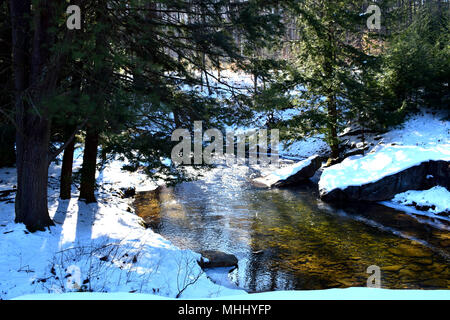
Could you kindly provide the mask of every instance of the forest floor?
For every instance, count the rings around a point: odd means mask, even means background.
[[[145,294],[142,299],[171,298],[217,298],[231,296],[241,299],[247,297],[246,292],[213,283],[196,263],[201,255],[189,250],[181,250],[150,229],[146,229],[132,207],[133,198],[124,198],[122,190],[133,186],[138,190],[154,190],[159,185],[142,174],[122,171],[123,162],[114,161],[104,167],[98,176],[98,203],[86,204],[78,199],[78,191],[74,186],[71,200],[60,200],[58,196],[60,164],[51,164],[49,176],[49,212],[56,225],[45,232],[29,233],[22,224],[14,224],[14,203],[16,174],[14,168],[0,168],[0,299],[9,299],[27,295],[37,298],[52,297],[35,295],[68,293],[67,298],[105,298],[98,293],[117,293],[111,297],[130,299],[137,298],[139,293]],[[450,142],[450,127],[448,121],[442,121],[440,116],[425,112],[408,120],[402,127],[390,131],[380,137],[375,135],[366,137],[371,153],[393,145],[443,148],[449,150]],[[304,158],[316,153],[326,152],[326,145],[317,137],[283,147],[282,155]],[[399,196],[390,203],[406,210],[411,197],[419,197],[440,206],[449,206],[441,203],[443,190],[437,188],[419,194],[410,192]],[[287,293],[261,294],[253,298],[305,299],[309,297],[304,293]],[[355,292],[360,299],[365,297],[359,290],[341,289],[339,294],[342,299],[351,298]],[[375,292],[385,298],[387,290],[371,291],[367,298],[377,298]],[[82,160],[78,149],[74,171],[78,171]],[[98,292],[93,294],[84,293],[76,297],[69,295],[73,291]],[[415,296],[426,300],[426,295],[421,293]],[[310,297],[318,297],[311,293]]]

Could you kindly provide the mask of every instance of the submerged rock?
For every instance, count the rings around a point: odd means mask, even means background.
[[[210,268],[231,267],[237,267],[238,263],[238,259],[234,255],[225,253],[220,251],[208,250],[206,251],[201,251],[202,257],[199,263],[202,268]]]
[[[281,187],[292,186],[304,182],[310,178],[313,177],[317,170],[321,167],[322,163],[322,159],[319,155],[315,155],[307,159],[285,167],[275,171],[267,176],[259,178],[252,180],[252,184],[258,187],[264,187],[268,188],[275,187]]]
[[[150,228],[155,229],[160,225],[161,220],[161,216],[160,195],[162,188],[158,187],[157,189],[151,191],[139,192],[136,194],[134,204],[135,211],[138,216],[142,218],[143,223],[146,228]]]

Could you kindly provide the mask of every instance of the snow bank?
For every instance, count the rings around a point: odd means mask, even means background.
[[[433,213],[439,213],[448,212],[450,209],[450,192],[445,188],[440,186],[436,186],[428,190],[420,191],[413,190],[407,191],[403,193],[398,194],[391,200],[395,203],[402,205],[413,206],[417,206],[429,208],[427,211]]]
[[[447,116],[446,111],[438,112],[425,110],[420,113],[408,119],[403,125],[388,132],[383,135],[382,142],[384,145],[395,143],[399,145],[405,145],[427,147],[432,147],[440,145],[450,145],[450,121],[442,120]]]
[[[218,298],[221,300],[252,300],[256,301],[273,300],[449,300],[450,294],[448,290],[396,290],[372,288],[346,288],[344,289],[314,290],[315,291],[281,291],[260,293],[235,296],[226,296]],[[69,294],[56,295],[52,294],[46,295],[28,295],[15,298],[18,300],[161,300],[160,296],[148,294],[116,293],[67,293]]]
[[[156,184],[148,180],[144,175],[122,171],[120,162],[114,162],[98,175],[99,189],[97,193],[97,203],[89,204],[78,201],[78,190],[73,186],[71,200],[59,200],[58,195],[60,166],[54,165],[50,166],[49,179],[49,212],[56,225],[46,232],[29,233],[22,224],[14,224],[14,194],[0,200],[0,299],[8,299],[29,294],[68,293],[79,290],[98,292],[128,292],[150,294],[167,298],[202,298],[226,295],[245,294],[245,291],[223,287],[212,282],[198,265],[199,254],[189,250],[181,250],[153,231],[142,226],[141,218],[134,214],[132,207],[132,199],[122,199],[119,189],[123,187],[141,187],[147,189],[156,188]],[[15,179],[15,169],[0,169],[0,188],[5,189],[12,189]],[[79,168],[81,158],[75,164],[75,169]]]
[[[439,145],[432,147],[404,146],[387,146],[365,156],[355,156],[347,158],[342,162],[324,170],[319,183],[319,189],[323,192],[329,192],[335,189],[344,189],[350,186],[359,186],[377,181],[387,176],[392,175],[424,162],[432,160],[441,160],[450,161],[450,147],[447,145]]]

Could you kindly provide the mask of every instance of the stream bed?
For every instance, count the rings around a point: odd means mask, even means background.
[[[366,286],[368,277],[367,268],[373,265],[381,267],[381,288],[450,289],[450,226],[448,222],[430,218],[411,215],[379,204],[367,203],[354,203],[337,206],[322,202],[318,196],[317,185],[311,183],[300,187],[285,189],[257,189],[249,183],[250,168],[242,167],[216,168],[197,181],[183,183],[171,188],[163,188],[159,195],[160,209],[154,221],[152,228],[180,248],[189,249],[199,252],[205,250],[217,250],[233,254],[239,259],[239,267],[228,274],[230,281],[249,292],[260,292],[278,290],[299,290],[356,287]],[[136,207],[138,214],[147,197],[142,193]],[[153,196],[149,196],[148,202],[154,202]]]

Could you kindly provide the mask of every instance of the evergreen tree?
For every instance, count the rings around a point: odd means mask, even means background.
[[[400,28],[395,29],[389,37],[383,57],[383,68],[380,77],[381,88],[383,93],[384,109],[391,114],[391,124],[399,123],[408,112],[415,111],[419,107],[426,106],[436,108],[448,108],[450,104],[448,90],[448,82],[450,78],[449,26],[450,20],[449,2],[443,3],[439,1],[428,1],[418,8],[415,12],[408,15],[408,19],[404,18],[407,22]],[[395,16],[399,16],[398,12]]]
[[[276,97],[280,109],[296,108],[299,114],[290,120],[282,122],[284,130],[284,138],[293,140],[312,134],[323,134],[331,149],[331,159],[339,158],[340,150],[338,132],[346,122],[346,117],[355,117],[356,113],[362,122],[362,116],[372,105],[372,92],[364,89],[372,75],[369,70],[375,66],[376,59],[360,46],[366,19],[362,13],[364,1],[340,1],[308,0],[287,2],[284,8],[291,16],[298,16],[297,21],[298,39],[290,41],[292,45],[293,63],[287,66],[281,79],[267,91],[266,95]]]
[[[0,4],[0,167],[14,165],[15,161],[15,128],[12,120],[14,117],[12,102],[12,87],[13,83],[11,78],[12,68],[11,53],[12,49],[11,36],[11,27],[8,15],[9,8],[6,1],[2,1]]]

